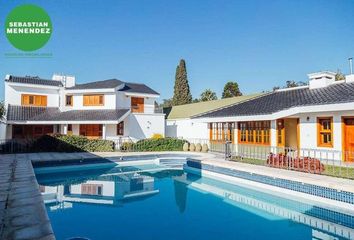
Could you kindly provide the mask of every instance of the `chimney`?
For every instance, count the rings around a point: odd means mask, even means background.
[[[309,88],[312,89],[327,87],[328,86],[335,82],[335,77],[336,73],[329,71],[323,71],[319,72],[313,73],[308,74],[309,80]]]
[[[52,80],[61,81],[64,87],[67,88],[74,87],[75,85],[75,76],[59,74],[54,73],[52,79]]]

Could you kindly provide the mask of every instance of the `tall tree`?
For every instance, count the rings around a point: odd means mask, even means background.
[[[5,106],[3,101],[0,101],[0,121],[4,119],[6,112]]]
[[[176,69],[175,83],[174,90],[174,94],[172,102],[173,106],[178,105],[187,104],[192,102],[192,97],[187,77],[187,73],[185,60],[181,59],[179,64]]]
[[[172,99],[163,99],[163,103],[159,105],[161,106],[158,107],[166,108],[167,107],[171,107],[172,105]]]
[[[207,89],[203,91],[200,96],[200,101],[206,101],[217,100],[217,96],[216,93],[209,89]]]
[[[223,93],[222,94],[222,98],[227,98],[239,96],[242,96],[242,94],[240,90],[237,82],[227,82],[224,87]]]

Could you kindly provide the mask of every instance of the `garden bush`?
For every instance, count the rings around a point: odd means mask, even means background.
[[[110,152],[114,151],[114,145],[113,141],[97,139],[89,139],[83,136],[67,135],[53,134],[55,135],[45,135],[39,138],[34,142],[33,149],[34,151],[43,152],[85,152],[83,151],[90,152]]]
[[[158,139],[148,139],[140,140],[136,143],[134,144],[134,148],[132,148],[136,151],[182,151],[183,149],[183,145],[188,142],[185,140],[178,139],[174,138],[160,138]]]

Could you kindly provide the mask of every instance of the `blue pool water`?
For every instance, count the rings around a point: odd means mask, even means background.
[[[249,189],[243,186],[238,186],[188,173],[180,169],[170,169],[156,164],[119,167],[110,166],[91,169],[71,167],[63,169],[55,168],[42,170],[36,168],[36,176],[41,188],[50,220],[57,239],[68,239],[76,237],[82,237],[93,240],[106,239],[208,239],[337,239],[354,238],[354,216],[337,212],[300,202]]]

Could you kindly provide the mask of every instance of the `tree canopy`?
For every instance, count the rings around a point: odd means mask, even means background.
[[[215,92],[214,93],[211,89],[207,89],[203,91],[200,96],[200,101],[206,101],[217,100],[217,96]]]
[[[164,108],[171,107],[172,107],[172,99],[163,99],[163,103],[159,105],[161,106],[160,107]]]
[[[172,103],[173,106],[191,103],[192,101],[192,96],[191,94],[187,76],[187,73],[185,60],[181,59],[179,64],[176,69],[175,81],[174,90],[174,94],[173,98]]]
[[[230,82],[232,81],[225,83],[224,89],[222,94],[222,98],[227,98],[239,96],[242,96],[242,94],[240,90],[237,82]]]

